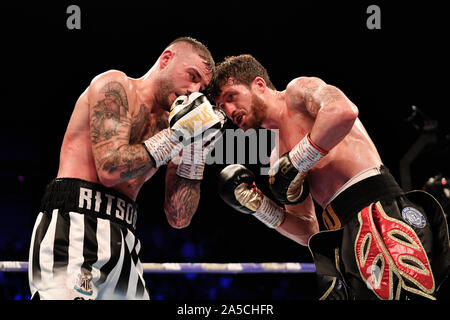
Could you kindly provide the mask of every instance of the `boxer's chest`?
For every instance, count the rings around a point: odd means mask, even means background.
[[[307,129],[311,126],[300,119],[293,119],[289,120],[286,120],[285,125],[284,125],[278,129],[278,136],[279,150],[280,156],[289,151],[303,139],[310,130]]]

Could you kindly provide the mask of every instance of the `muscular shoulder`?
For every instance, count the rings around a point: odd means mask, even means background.
[[[107,95],[111,93],[114,94],[122,99],[122,105],[128,108],[129,93],[131,92],[132,83],[125,73],[115,70],[111,70],[98,75],[92,80],[88,89],[88,96],[90,100],[94,101]]]
[[[90,89],[97,92],[101,92],[105,87],[109,86],[113,86],[122,87],[124,91],[128,91],[130,86],[131,82],[127,75],[121,71],[115,70],[110,70],[95,76],[97,77],[93,78],[90,84]]]
[[[311,95],[316,91],[327,84],[324,81],[317,77],[308,77],[304,76],[293,79],[287,86],[286,89],[286,94],[293,102],[297,102],[304,101],[304,99]]]
[[[296,110],[307,113],[311,115],[316,115],[319,107],[317,103],[317,93],[323,88],[328,86],[324,81],[317,77],[299,77],[294,79],[287,85],[286,92],[286,101],[288,108]]]

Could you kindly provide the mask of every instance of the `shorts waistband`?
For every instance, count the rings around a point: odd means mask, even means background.
[[[352,185],[371,176],[377,175],[381,174],[379,166],[375,168],[371,168],[363,171],[359,173],[344,184],[330,199],[325,206],[326,207],[341,193],[351,186]]]
[[[76,178],[56,178],[48,184],[41,202],[40,212],[50,212],[56,209],[66,212],[75,212],[83,214],[89,214],[121,224],[135,232],[136,226],[138,206],[135,202],[125,195],[115,190],[111,189],[99,184]]]
[[[343,191],[328,205],[326,207],[323,213],[324,222],[328,229],[338,229],[344,225],[358,212],[372,203],[382,200],[386,200],[393,199],[404,194],[404,192],[385,166],[380,166],[380,174],[374,175],[360,181],[350,186]]]

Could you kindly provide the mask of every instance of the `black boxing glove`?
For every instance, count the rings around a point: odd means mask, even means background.
[[[314,144],[311,140],[308,133],[292,150],[286,153],[276,161],[269,171],[269,182],[270,188],[277,200],[284,204],[293,205],[303,202],[309,194],[309,187],[308,183],[304,183],[308,171],[328,153]]]
[[[303,202],[309,194],[309,186],[307,182],[305,182],[306,173],[301,173],[293,166],[288,153],[285,153],[269,171],[269,185],[272,192],[276,199],[282,204],[293,205]]]
[[[285,214],[284,210],[273,201],[267,197],[256,187],[254,174],[244,166],[239,164],[235,164],[228,166],[222,170],[219,177],[218,186],[219,194],[226,203],[237,211],[247,214],[251,214],[272,229],[280,226],[284,220]]]

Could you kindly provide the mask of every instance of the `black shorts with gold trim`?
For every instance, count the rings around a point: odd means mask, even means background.
[[[423,191],[404,192],[399,186],[386,167],[382,166],[380,170],[381,174],[367,178],[347,188],[332,201],[323,212],[323,221],[328,230],[320,232],[311,237],[309,247],[315,261],[319,284],[319,295],[321,299],[382,299],[390,300],[413,299],[433,299],[440,298],[439,293],[443,284],[448,285],[447,279],[450,271],[450,255],[449,236],[444,214],[441,206],[432,196]]]

